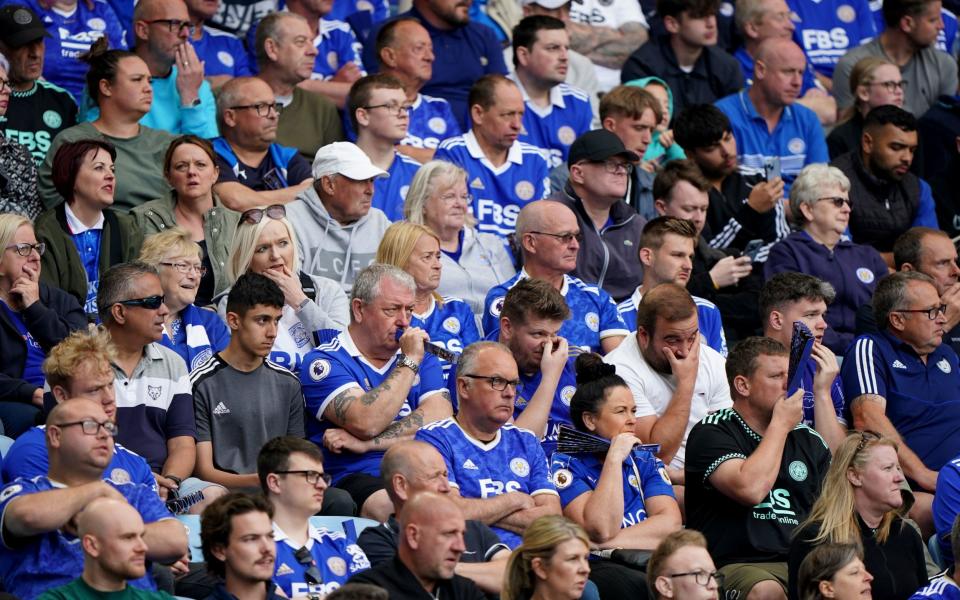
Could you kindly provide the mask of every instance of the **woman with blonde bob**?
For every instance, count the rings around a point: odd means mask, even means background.
[[[902,79],[899,67],[887,59],[871,56],[859,60],[852,69],[849,78],[849,84],[855,103],[841,114],[840,123],[835,127],[827,138],[828,151],[831,159],[853,150],[860,151],[862,131],[864,117],[874,108],[885,105],[894,105],[903,109],[905,87],[908,83]]]
[[[815,547],[800,565],[798,577],[799,596],[800,600],[871,600],[871,582],[874,578],[864,565],[862,548],[856,543],[828,543]]]
[[[481,339],[475,318],[468,304],[459,298],[441,296],[437,291],[442,274],[440,238],[425,225],[402,221],[392,224],[386,231],[377,251],[376,262],[398,267],[412,276],[416,284],[415,305],[411,326],[423,328],[430,337],[430,341],[454,352],[460,353],[470,344]],[[451,363],[441,360],[445,376],[449,373]]]
[[[322,330],[344,330],[349,322],[349,305],[346,295],[334,280],[309,275],[301,271],[294,229],[286,217],[286,210],[282,204],[248,209],[243,212],[231,248],[228,273],[231,283],[240,275],[249,271],[261,274],[277,283],[284,295],[285,302],[275,341],[269,360],[298,373],[303,357],[315,346],[329,338]],[[218,311],[225,320],[228,290],[218,301]]]
[[[516,272],[513,260],[499,236],[474,230],[475,220],[469,212],[473,199],[469,192],[466,170],[446,161],[435,160],[424,164],[415,174],[405,198],[404,209],[405,219],[413,223],[425,225],[435,232],[440,242],[443,273],[438,289],[441,294],[462,297],[476,314],[482,314],[485,295],[489,289],[512,278]]]
[[[873,577],[873,597],[879,600],[905,600],[927,581],[923,543],[917,530],[898,516],[904,500],[900,489],[905,480],[899,465],[897,441],[868,431],[853,431],[838,447],[823,483],[822,490],[807,519],[795,531],[788,557],[788,589],[791,600],[798,599],[798,578],[801,562],[815,547],[825,544],[853,544],[863,548],[863,562]]]
[[[521,545],[514,550],[506,567],[504,588],[501,592],[501,600],[576,600],[581,598],[590,572],[589,559],[589,540],[585,532],[579,525],[559,515],[548,515],[536,519],[526,528]]]
[[[214,311],[198,307],[195,303],[206,269],[203,265],[201,245],[191,239],[191,235],[186,229],[176,226],[146,237],[140,252],[139,260],[156,268],[159,275],[165,303],[170,312],[165,316],[163,336],[160,343],[178,353],[184,360],[189,370],[194,370],[215,353],[224,349],[230,341],[230,331]]]

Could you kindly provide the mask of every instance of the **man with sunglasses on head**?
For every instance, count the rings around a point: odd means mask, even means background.
[[[192,477],[196,461],[196,430],[193,398],[186,366],[182,358],[173,351],[159,344],[168,310],[163,301],[162,289],[157,271],[144,263],[132,262],[116,265],[104,273],[98,293],[99,315],[113,342],[117,354],[110,360],[115,376],[117,423],[120,430],[119,441],[147,460],[159,486],[160,497],[168,501],[177,497],[192,502],[190,511],[198,514],[209,501],[227,492],[224,488]]]
[[[521,250],[524,266],[518,274],[504,283],[490,289],[484,302],[483,329],[491,339],[500,327],[499,321],[506,293],[521,280],[529,278],[544,279],[563,296],[570,310],[570,316],[564,322],[559,332],[571,345],[595,352],[606,353],[616,347],[630,331],[619,316],[614,300],[605,290],[570,275],[577,267],[580,245],[584,237],[577,216],[562,203],[548,200],[531,202],[521,210],[516,222],[517,229],[515,239]]]
[[[276,143],[280,106],[273,91],[265,81],[254,77],[239,77],[229,81],[221,87],[217,99],[217,120],[221,136],[212,141],[216,153],[219,178],[213,189],[226,207],[241,212],[252,207],[289,203],[302,191],[308,189],[312,182],[309,163],[295,149]]]
[[[97,498],[110,498],[128,503],[136,509],[145,523],[144,541],[147,546],[146,559],[172,563],[188,553],[187,537],[183,526],[175,520],[152,489],[144,484],[102,478],[114,454],[114,437],[118,430],[97,402],[76,399],[56,406],[46,420],[46,443],[49,456],[49,469],[44,476],[17,479],[0,491],[0,513],[3,523],[0,553],[0,570],[5,591],[20,598],[35,598],[45,591],[68,583],[83,573],[83,552],[77,538],[75,516]],[[149,568],[145,575],[129,582],[133,587],[145,590],[157,590]]]
[[[345,583],[351,576],[370,567],[370,562],[355,540],[342,533],[316,527],[310,523],[310,517],[318,513],[331,480],[330,475],[324,472],[322,451],[314,444],[299,437],[276,437],[266,443],[260,451],[257,461],[257,473],[263,494],[274,507],[273,533],[276,544],[276,562],[274,580],[288,598],[308,597],[322,598]]]

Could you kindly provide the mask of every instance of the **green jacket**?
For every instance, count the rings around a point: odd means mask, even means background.
[[[214,278],[214,298],[227,290],[230,285],[227,274],[227,266],[234,237],[241,213],[223,207],[218,197],[214,194],[214,207],[204,215],[204,238],[212,266]],[[174,213],[176,202],[172,193],[162,198],[152,200],[133,209],[130,214],[145,237],[177,225]]]
[[[35,222],[35,230],[38,240],[46,243],[46,250],[41,259],[41,279],[73,295],[83,307],[86,302],[88,281],[84,267],[68,228],[64,203],[42,213]],[[143,235],[129,215],[105,208],[99,260],[99,272],[101,276],[110,267],[116,264],[136,260],[143,240]]]

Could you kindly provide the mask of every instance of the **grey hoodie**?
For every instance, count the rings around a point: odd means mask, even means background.
[[[358,272],[373,262],[381,239],[390,222],[381,210],[371,207],[366,215],[350,225],[343,226],[330,216],[312,185],[305,191],[300,193],[295,201],[286,206],[287,219],[292,223],[297,237],[297,247],[302,271],[314,276],[323,277],[339,282],[344,291],[349,293]]]

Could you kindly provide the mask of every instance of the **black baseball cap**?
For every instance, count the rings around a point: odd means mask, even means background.
[[[632,162],[641,160],[637,154],[625,148],[620,138],[613,133],[605,129],[599,129],[584,133],[574,141],[570,148],[568,159],[568,166],[583,161],[602,161],[614,156],[621,156]]]
[[[0,9],[0,39],[7,47],[16,48],[38,40],[49,34],[37,15],[28,7],[21,5],[8,5]]]

